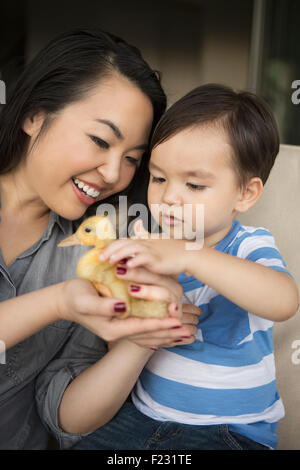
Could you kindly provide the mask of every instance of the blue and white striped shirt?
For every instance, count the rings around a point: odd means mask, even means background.
[[[195,278],[181,273],[178,280],[184,288],[183,303],[189,303],[200,307],[203,313],[199,318],[196,340],[193,344],[158,350],[151,359],[143,371],[132,394],[132,399],[135,405],[141,412],[154,419],[162,421],[173,421],[186,424],[203,425],[228,424],[231,430],[272,448],[277,446],[276,430],[278,422],[284,415],[284,408],[276,387],[274,355],[273,354],[273,322],[262,318],[246,311]],[[235,219],[229,232],[215,249],[231,255],[256,262],[276,270],[289,273],[270,232],[266,229],[243,226]]]

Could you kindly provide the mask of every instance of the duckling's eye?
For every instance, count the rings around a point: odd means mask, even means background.
[[[87,227],[83,230],[85,230],[85,232],[89,233],[90,231],[91,233],[92,229],[88,227]]]

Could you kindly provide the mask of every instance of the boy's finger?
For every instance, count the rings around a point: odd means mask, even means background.
[[[152,262],[153,258],[153,255],[152,257],[150,253],[138,253],[140,254],[135,254],[137,255],[129,260],[128,259],[127,266],[130,268],[134,268],[142,266],[152,266],[151,260]]]
[[[203,314],[203,312],[201,308],[193,305],[191,304],[183,304],[182,306],[183,312],[199,315]]]
[[[182,322],[185,324],[196,325],[200,322],[199,321],[198,315],[186,313],[187,312],[183,312],[182,318]]]
[[[134,244],[134,242],[131,242],[133,243],[127,244],[119,249],[109,256],[109,261],[111,264],[115,264],[119,262],[122,259],[131,257],[133,256],[131,255],[136,255],[145,251],[146,249],[143,245],[139,244]],[[130,268],[130,262],[132,261],[132,257],[127,261],[127,264]]]
[[[103,250],[99,257],[99,259],[103,261],[108,259],[113,253],[122,248],[128,241],[128,239],[121,239],[114,241],[106,247]]]

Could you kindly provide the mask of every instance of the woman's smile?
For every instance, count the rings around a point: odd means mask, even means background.
[[[80,201],[84,204],[88,206],[94,203],[96,200],[100,195],[102,191],[102,188],[101,188],[97,185],[90,183],[88,183],[78,178],[72,178],[71,180],[74,191],[74,192]]]

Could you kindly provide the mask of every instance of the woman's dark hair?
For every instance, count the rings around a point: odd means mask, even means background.
[[[46,118],[39,135],[45,130],[51,121],[51,117],[69,104],[81,99],[101,78],[109,76],[115,72],[119,73],[136,85],[151,101],[154,113],[153,128],[165,110],[166,104],[166,97],[160,84],[159,76],[143,59],[138,49],[128,44],[120,38],[97,29],[81,30],[77,29],[60,35],[43,48],[34,59],[25,69],[17,81],[1,111],[0,118],[0,175],[5,173],[16,167],[26,152],[29,139],[22,128],[25,118],[41,111],[46,112]]]
[[[169,138],[186,128],[210,124],[221,126],[229,138],[233,151],[233,163],[241,187],[245,186],[249,178],[256,176],[261,178],[264,185],[266,182],[279,150],[280,141],[276,121],[267,103],[261,98],[249,92],[236,92],[227,86],[216,84],[207,84],[194,89],[171,106],[160,120],[153,134],[150,145],[150,150]]]

